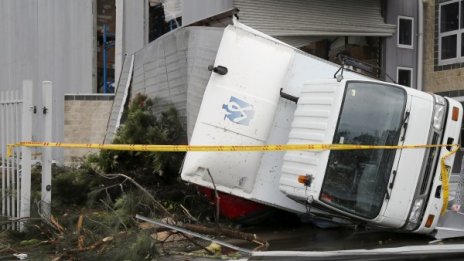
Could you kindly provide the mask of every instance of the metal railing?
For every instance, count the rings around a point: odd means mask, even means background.
[[[30,217],[31,157],[30,149],[18,148],[13,149],[12,157],[8,157],[6,147],[8,143],[32,138],[32,116],[34,108],[32,105],[33,94],[32,81],[24,81],[21,89],[4,90],[0,91],[0,171],[1,177],[0,208],[1,214],[0,229],[21,229],[22,225],[20,221]]]

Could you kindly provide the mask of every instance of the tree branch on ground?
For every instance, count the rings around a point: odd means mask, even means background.
[[[109,207],[109,204],[103,200],[100,200],[100,202],[101,202],[105,205],[107,209],[111,210],[118,218],[120,222],[124,227],[127,232],[128,228],[122,219],[110,205]]]
[[[167,210],[160,202],[155,199],[153,195],[149,192],[142,186],[132,178],[124,174],[116,173],[118,174],[104,174],[97,170],[94,171],[99,175],[104,178],[113,179],[120,177],[118,178],[122,178],[126,179],[122,182],[129,181],[138,188],[151,199],[157,209],[161,210],[165,215],[169,217],[174,218],[174,215]]]
[[[214,235],[217,236],[222,235],[231,238],[246,240],[246,241],[258,244],[260,249],[265,249],[269,246],[268,242],[260,238],[255,234],[245,233],[237,230],[233,230],[228,228],[218,227],[212,228],[201,225],[195,224],[185,224],[181,226],[192,231],[204,234]]]
[[[220,203],[220,199],[215,183],[213,178],[210,172],[209,168],[206,168],[207,172],[210,178],[214,188],[215,197],[216,201],[216,216],[215,222],[216,220],[216,224],[219,228],[219,217]]]

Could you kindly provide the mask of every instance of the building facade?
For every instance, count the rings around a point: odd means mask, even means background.
[[[459,101],[464,105],[464,1],[459,0],[427,0],[424,5],[424,91],[435,93],[445,96],[451,97]],[[464,152],[462,148],[463,142],[464,129],[461,129],[461,149],[457,154],[453,168],[453,172],[459,172]]]
[[[381,70],[369,75],[386,81],[395,82],[408,86],[421,89],[422,69],[418,64],[420,49],[422,41],[419,31],[419,7],[421,2],[416,0],[340,1],[331,0],[327,1],[316,0],[304,1],[289,0],[285,1],[261,0],[255,1],[237,0],[219,1],[207,0],[193,1],[183,0],[183,24],[190,24],[205,18],[234,8],[238,8],[238,16],[241,22],[305,51],[325,59],[338,63],[337,54],[344,54],[373,65],[381,67]]]
[[[415,0],[389,0],[386,5],[385,19],[386,23],[396,25],[396,31],[392,36],[384,38],[384,43],[383,47],[384,51],[383,67],[385,72],[384,80],[397,83],[418,89],[422,88],[421,84],[422,70],[419,65],[420,53],[420,45],[422,40],[419,32],[420,28],[419,15],[419,2]]]
[[[463,87],[464,74],[464,10],[462,1],[452,0],[428,0],[424,6],[425,17],[424,20],[424,45],[425,49],[424,56],[424,65],[425,73],[424,90],[429,92],[438,93],[464,101],[464,85]]]

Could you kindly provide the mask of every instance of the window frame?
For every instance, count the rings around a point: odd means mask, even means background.
[[[396,72],[396,82],[401,85],[401,84],[399,82],[399,71],[401,70],[406,71],[410,71],[410,80],[411,86],[406,86],[407,87],[413,88],[414,84],[414,79],[413,75],[414,69],[411,67],[406,67],[398,66]],[[405,86],[405,85],[403,85],[401,86]]]
[[[345,82],[343,93],[343,97],[340,109],[338,113],[338,118],[336,126],[334,131],[334,135],[332,139],[332,143],[340,143],[336,139],[337,132],[340,130],[341,121],[344,111],[348,89],[348,84],[366,84],[379,85],[370,87],[376,88],[380,88],[377,86],[382,86],[382,88],[390,89],[393,88],[400,90],[404,96],[404,103],[402,107],[400,115],[404,117],[406,109],[408,102],[408,97],[407,92],[404,88],[390,84],[382,83],[369,82],[356,80],[350,80]],[[335,208],[344,212],[354,215],[358,218],[373,220],[378,217],[382,210],[385,206],[385,197],[383,198],[382,203],[378,211],[374,217],[364,216],[341,205],[336,205],[323,199],[324,196],[323,193],[327,194],[325,188],[327,181],[328,166],[332,154],[338,151],[330,151],[328,158],[327,164],[323,178],[322,185],[320,188],[318,199],[322,203]],[[394,152],[392,162],[389,173],[389,177],[385,184],[385,193],[389,192],[388,184],[392,181],[392,176],[391,172],[396,164],[398,164],[398,153]],[[400,134],[403,129],[403,126],[400,122],[399,129],[396,139],[393,144],[398,144],[400,141]]]
[[[438,7],[438,65],[440,66],[454,64],[464,62],[464,55],[461,51],[462,40],[462,36],[464,33],[464,27],[461,29],[461,17],[462,7],[464,4],[463,0],[453,0],[441,3],[440,3]],[[459,24],[458,28],[459,29],[441,33],[441,14],[442,6],[454,3],[458,3],[459,8],[458,17],[458,24]],[[456,50],[456,58],[443,59],[441,58],[442,54],[442,38],[447,36],[451,36],[453,35],[457,35]]]
[[[397,19],[397,44],[398,48],[414,49],[414,38],[415,34],[414,25],[414,19],[413,17],[403,16],[398,16]],[[401,19],[406,20],[410,20],[411,22],[411,45],[400,44],[400,21]],[[460,0],[456,0],[458,1]]]

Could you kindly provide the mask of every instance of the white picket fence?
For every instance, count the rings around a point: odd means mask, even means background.
[[[23,82],[22,90],[15,89],[0,91],[0,158],[1,190],[0,211],[1,209],[0,230],[11,229],[20,230],[23,226],[24,222],[30,217],[31,205],[31,149],[22,147],[15,147],[11,157],[7,157],[7,145],[16,143],[22,141],[32,141],[33,118],[41,114],[44,115],[42,119],[45,123],[46,129],[44,133],[45,137],[51,139],[52,86],[51,82],[43,82],[42,89],[43,99],[43,107],[39,108],[34,105],[33,98],[34,96],[32,82],[27,80]],[[51,154],[49,150],[42,150],[42,197],[40,207],[43,215],[48,216],[50,212],[51,192]]]

